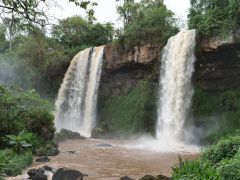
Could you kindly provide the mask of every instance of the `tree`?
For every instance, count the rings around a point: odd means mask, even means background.
[[[8,36],[9,42],[9,48],[11,52],[12,49],[12,44],[14,39],[20,30],[19,25],[20,19],[17,19],[13,17],[11,18],[5,18],[4,17],[3,22],[6,28],[6,35]]]
[[[78,48],[78,50],[81,50],[81,47],[92,46],[97,46],[105,44],[111,42],[113,37],[113,28],[111,24],[109,23],[103,24],[99,23],[93,24],[79,16],[74,16],[66,19],[60,20],[58,25],[53,26],[52,33],[53,37],[65,47],[69,49]]]
[[[135,3],[134,0],[124,0],[124,2],[122,6],[118,6],[117,9],[117,11],[120,16],[123,20],[124,24],[124,28],[126,28],[134,18],[135,16],[136,18],[137,13],[138,3]]]
[[[132,46],[137,45],[141,43],[148,43],[155,44],[164,43],[171,35],[175,34],[178,30],[176,27],[176,20],[173,13],[164,5],[163,0],[141,0],[139,3],[131,2],[131,14],[130,19],[129,17],[122,36],[120,35],[122,41],[124,40],[125,42],[120,42],[120,43],[131,47]],[[125,7],[121,8],[123,11],[117,11],[120,13],[120,17],[124,17],[124,8]]]
[[[189,11],[189,15],[188,16],[189,20],[188,24],[189,28],[195,28],[199,30],[204,36],[225,35],[233,31],[236,27],[236,26],[240,25],[240,4],[239,0],[191,0],[191,7]]]
[[[5,46],[6,38],[5,36],[6,30],[5,26],[2,24],[0,24],[0,52],[4,50]]]
[[[58,40],[60,43],[64,45],[68,48],[76,47],[77,46],[84,41],[85,41],[84,37],[87,32],[89,31],[89,27],[87,21],[82,18],[83,17],[78,16],[74,16],[66,19],[60,20],[58,25],[53,26],[52,30],[52,34],[54,38]]]
[[[43,26],[47,24],[48,19],[44,8],[42,7],[47,6],[47,1],[45,0],[0,0],[0,10],[1,16],[8,17],[13,17],[17,19],[20,19],[20,24],[24,27]],[[88,0],[68,0],[81,8],[85,9],[87,13],[90,20],[94,19],[94,12],[92,8],[88,9],[89,5],[93,6],[98,5],[94,2],[92,3]]]

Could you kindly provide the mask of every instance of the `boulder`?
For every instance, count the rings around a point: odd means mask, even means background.
[[[44,173],[45,170],[42,168],[38,169],[32,169],[28,170],[27,174],[29,175],[29,179],[34,180],[47,180],[48,179],[46,175]]]
[[[54,143],[50,142],[48,143],[44,146],[41,147],[36,150],[36,156],[55,156],[59,154],[58,145]]]
[[[91,137],[94,138],[104,138],[104,136],[109,130],[109,128],[107,124],[103,123],[100,124],[94,128],[93,129],[91,133]]]
[[[163,175],[159,175],[155,177],[150,175],[147,175],[143,177],[139,180],[170,180],[172,179],[168,177]]]
[[[127,176],[123,176],[125,177],[122,177],[118,180],[135,180]]]
[[[57,170],[54,174],[52,178],[52,180],[83,180],[83,177],[88,176],[86,175],[81,173],[80,171],[74,170],[67,168],[61,168]]]
[[[40,157],[35,160],[37,162],[41,162],[46,163],[44,162],[49,162],[51,159],[46,156],[42,157]]]
[[[98,147],[105,147],[112,148],[112,145],[111,144],[103,143],[101,144],[95,145]]]
[[[56,143],[62,142],[68,139],[85,139],[85,137],[81,136],[80,133],[76,132],[72,132],[72,131],[65,129],[61,129],[61,131],[60,132],[55,134],[54,137],[53,141]]]

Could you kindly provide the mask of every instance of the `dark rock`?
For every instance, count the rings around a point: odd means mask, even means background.
[[[157,180],[171,180],[171,178],[163,175],[159,175],[155,178],[157,178]]]
[[[86,175],[81,173],[80,171],[74,170],[67,168],[61,168],[57,170],[54,174],[52,178],[52,180],[83,180],[83,177],[86,176],[88,175]]]
[[[118,180],[135,180],[127,176],[123,176],[125,177],[122,177]]]
[[[102,143],[102,144],[95,145],[98,147],[112,147],[112,145],[106,143]]]
[[[43,166],[42,168],[46,171],[48,171],[54,173],[58,170],[54,168],[49,166]]]
[[[61,131],[60,132],[55,134],[54,136],[54,140],[52,140],[56,143],[58,143],[64,141],[68,139],[85,139],[85,137],[81,136],[80,133],[76,132],[73,132],[69,130],[65,129],[61,129]]]
[[[38,158],[34,161],[39,162],[49,162],[51,159],[46,156]]]
[[[150,175],[147,175],[143,177],[139,180],[171,180],[171,178],[167,177],[168,176],[160,175],[155,177]]]
[[[195,72],[193,75],[193,82],[194,86],[206,91],[211,92],[220,92],[233,89],[240,89],[240,57],[239,53],[240,49],[240,44],[230,44],[228,45],[220,46],[215,49],[211,51],[207,51],[203,49],[199,52],[196,53],[197,59],[195,66]]]
[[[104,138],[104,134],[106,134],[109,130],[109,128],[107,124],[105,123],[101,123],[101,124],[97,126],[94,128],[93,129],[91,133],[91,137],[94,138]]]
[[[50,142],[52,143],[48,143],[47,145],[41,147],[36,150],[36,155],[39,156],[55,156],[59,154],[58,145],[54,143]]]
[[[27,174],[28,174],[30,178],[28,179],[35,180],[47,180],[47,177],[44,173],[44,169],[42,168],[38,169],[32,169],[28,170]]]

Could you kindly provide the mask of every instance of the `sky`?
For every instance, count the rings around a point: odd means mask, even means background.
[[[120,21],[116,11],[116,6],[120,4],[121,3],[114,1],[116,0],[95,0],[98,4],[99,5],[94,8],[95,10],[95,16],[99,22],[111,22],[113,23],[115,27],[121,27],[121,21]],[[50,11],[50,13],[53,17],[57,17],[59,19],[67,18],[67,17],[75,15],[84,15],[84,11],[77,7],[73,4],[67,2],[69,1],[65,0],[60,0],[62,1],[58,1],[58,5],[54,6]],[[175,13],[177,17],[180,17],[185,20],[187,19],[187,11],[190,6],[190,4],[189,0],[164,0],[164,2],[170,10],[171,10]]]

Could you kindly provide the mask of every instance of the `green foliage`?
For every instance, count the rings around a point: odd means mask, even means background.
[[[16,176],[21,174],[22,169],[23,169],[32,163],[33,158],[31,152],[27,152],[20,154],[15,154],[11,151],[7,150],[1,150],[0,153],[0,163],[2,163],[2,169],[3,173],[9,176]]]
[[[47,13],[46,12],[46,8],[43,8],[48,6],[48,3],[44,0],[33,0],[29,1],[23,0],[1,0],[0,3],[0,9],[2,13],[2,16],[11,16],[13,21],[14,22],[18,20],[19,20],[19,24],[24,28],[32,28],[36,26],[37,26],[41,27],[46,25],[48,21]],[[95,20],[93,6],[95,6],[98,4],[95,2],[91,2],[87,0],[68,0],[68,1],[73,3],[86,11],[89,20],[91,21]],[[91,6],[91,8],[88,7]]]
[[[238,152],[240,148],[240,135],[236,135],[232,136],[228,136],[219,140],[217,144],[211,146],[204,151],[202,155],[202,158],[204,161],[208,161],[213,165],[220,162],[225,159],[230,159],[234,157]]]
[[[240,95],[239,90],[229,90],[221,93],[217,92],[213,93],[214,92],[207,92],[200,89],[195,89],[195,91],[192,102],[192,107],[194,118],[194,124],[205,129],[205,130],[209,128],[210,133],[206,134],[203,138],[202,142],[206,143],[210,143],[214,142],[217,138],[229,133],[233,132],[235,130],[240,128]]]
[[[13,151],[17,153],[23,152],[27,149],[28,149],[33,146],[31,145],[33,144],[29,144],[32,142],[30,142],[33,135],[32,133],[27,133],[23,131],[21,132],[16,136],[17,135],[6,135],[6,138],[7,142]]]
[[[138,3],[131,1],[125,4],[121,7],[118,7],[118,11],[121,17],[125,19],[125,28],[123,34],[118,34],[119,38],[120,45],[125,44],[131,47],[138,44],[142,42],[146,43],[159,44],[164,44],[167,39],[178,31],[176,27],[176,22],[171,11],[167,9],[162,0],[152,1],[154,0],[143,0]]]
[[[235,26],[239,25],[240,13],[240,5],[239,0],[191,0],[191,6],[189,14],[189,28],[195,28],[199,30],[202,34],[206,36],[221,35],[225,35],[234,30]]]
[[[172,179],[175,180],[190,180],[194,179],[199,180],[214,180],[212,179],[221,180],[239,180],[240,178],[240,132],[239,130],[234,133],[226,136],[222,138],[215,144],[209,147],[203,151],[199,160],[191,161],[186,161],[184,162],[180,161],[180,166],[176,168],[173,168],[173,175]]]
[[[6,135],[11,134],[15,135],[23,130],[34,133],[40,137],[46,139],[51,139],[54,134],[53,115],[48,111],[52,109],[50,105],[46,100],[40,98],[39,94],[37,94],[35,90],[29,90],[25,92],[19,89],[15,88],[8,88],[0,85],[0,111],[1,109],[0,118],[0,131],[2,136]],[[24,136],[26,138],[24,133],[19,135],[20,137]]]
[[[139,84],[126,95],[120,95],[108,97],[104,101],[100,109],[101,118],[101,122],[103,122],[109,126],[111,132],[118,134],[126,134],[137,133],[145,131],[150,132],[154,132],[155,116],[155,93],[149,81],[143,79]]]
[[[58,25],[53,26],[52,34],[55,39],[65,47],[65,48],[72,49],[77,47],[79,52],[80,49],[81,51],[80,47],[85,46],[97,46],[102,45],[108,43],[112,41],[113,33],[113,28],[111,24],[110,23],[102,24],[98,23],[94,24],[91,24],[87,21],[79,16],[74,16],[66,19],[60,20]]]
[[[215,168],[210,165],[207,161],[205,162],[199,160],[196,160],[192,161],[186,161],[181,163],[179,167],[173,168],[173,172],[172,177],[173,180],[221,180],[221,179],[218,173]]]
[[[237,154],[231,159],[226,159],[221,161],[217,166],[218,166],[218,170],[221,177],[225,180],[240,180],[240,149]]]
[[[220,98],[221,105],[224,111],[235,111],[237,108],[237,96],[235,92],[233,91],[227,91],[221,95]]]
[[[195,117],[202,116],[207,116],[219,113],[220,109],[220,106],[219,99],[218,95],[209,93],[197,88],[196,88],[194,92],[194,93],[192,101],[192,105],[193,111]]]

